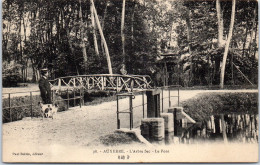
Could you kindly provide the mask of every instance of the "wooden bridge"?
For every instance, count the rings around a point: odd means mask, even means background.
[[[149,75],[131,75],[109,74],[94,74],[92,75],[84,75],[70,76],[57,78],[53,80],[50,80],[52,87],[60,91],[64,89],[73,88],[82,88],[82,87],[86,90],[110,90],[119,92],[121,91],[125,91],[129,92],[152,88],[152,81]]]

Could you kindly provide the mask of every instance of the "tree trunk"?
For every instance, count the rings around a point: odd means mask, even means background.
[[[253,22],[251,32],[249,45],[248,50],[248,54],[250,58],[251,56],[251,47],[254,34],[254,30],[255,24],[256,20],[255,22],[256,14],[256,7],[254,11],[254,16],[252,22]]]
[[[83,36],[84,29],[82,15],[81,0],[79,0],[80,6],[79,16],[81,24],[80,31],[81,43],[83,55],[85,70],[86,70],[87,60],[88,60],[87,57],[86,47],[84,39],[84,34]]]
[[[256,46],[254,50],[254,55],[255,59],[257,59],[256,52],[257,52],[258,44],[258,38],[257,40],[258,36],[257,38],[258,34],[258,25],[256,21],[255,34],[255,42]]]
[[[224,56],[223,55],[223,60],[221,68],[220,84],[220,88],[222,88],[222,90],[224,86],[224,82],[225,68],[226,62],[229,48],[230,42],[232,38],[233,29],[235,18],[235,12],[236,0],[232,0],[232,9],[231,20],[230,25],[229,32],[227,40],[225,47]]]
[[[108,1],[106,1],[106,4],[104,12],[103,18],[101,22],[101,28],[103,32],[104,26],[104,22],[107,15],[107,11]],[[101,48],[102,54],[105,54],[104,48],[104,44],[102,38],[101,41]]]
[[[22,80],[24,83],[24,70],[23,55],[23,44],[22,37],[23,39],[22,34],[22,19],[23,21],[22,16],[22,12],[20,7],[19,23],[19,38],[20,42],[19,40],[20,51],[19,49],[20,53],[20,61],[22,66],[21,68]]]
[[[98,27],[101,38],[103,41],[106,55],[108,66],[109,74],[113,74],[112,69],[112,67],[110,57],[109,52],[105,38],[102,30],[98,16],[95,8],[93,0],[91,0],[91,5],[93,5],[94,16]]]
[[[94,16],[93,10],[93,6],[92,5],[90,6],[91,10],[90,8],[91,12],[91,20],[93,28],[93,34],[94,46],[96,55],[100,56],[99,55],[99,52],[97,40],[96,33],[96,26]]]
[[[217,12],[218,28],[218,46],[219,48],[224,46],[223,35],[224,28],[223,23],[223,14],[221,10],[220,0],[216,0],[216,8]]]
[[[248,29],[248,20],[247,22],[246,30],[245,37],[243,42],[243,46],[242,57],[244,57],[245,50],[245,46],[247,41]]]
[[[190,57],[191,55],[190,62],[191,62],[190,69],[189,81],[189,85],[193,84],[191,82],[193,78],[193,62],[192,57],[191,38],[191,28],[190,15],[190,11],[188,7],[187,13],[186,20],[187,30],[187,34],[188,46]]]
[[[131,45],[133,49],[134,45],[134,27],[133,22],[134,24],[134,20],[135,10],[136,4],[135,2],[133,9],[131,17]]]
[[[124,29],[125,15],[125,1],[127,0],[123,0],[122,9],[121,25],[121,31],[122,45],[122,50],[123,62],[121,63],[125,64],[125,40]]]

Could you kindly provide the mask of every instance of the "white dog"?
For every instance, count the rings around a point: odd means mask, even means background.
[[[43,117],[47,118],[51,118],[53,119],[55,114],[56,114],[58,110],[58,106],[57,104],[51,105],[53,104],[42,104],[42,102],[39,102],[39,105],[41,108],[42,117],[45,118]]]

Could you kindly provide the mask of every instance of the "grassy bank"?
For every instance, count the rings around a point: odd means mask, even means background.
[[[41,115],[41,110],[38,104],[41,99],[39,95],[35,95],[30,98],[30,96],[26,96],[12,97],[10,101],[11,105],[11,108],[9,108],[9,100],[8,98],[2,99],[2,122],[4,123],[12,121],[22,120],[25,117],[40,117]],[[60,100],[56,102],[59,106],[58,112],[67,110],[66,109],[66,105],[65,102],[60,96],[56,96],[55,99],[56,100]]]
[[[206,93],[198,97],[182,102],[180,105],[184,107],[184,111],[193,118],[193,119],[197,121],[201,121],[207,118],[212,115],[223,113],[225,114],[230,113],[258,113],[258,93]]]
[[[23,96],[11,97],[10,103],[11,107],[11,110],[9,107],[9,99],[7,98],[2,99],[2,122],[4,123],[12,121],[22,120],[25,117],[40,117],[41,115],[41,110],[38,104],[38,102],[42,100],[41,99],[39,95],[33,95],[31,99],[29,95],[27,95]],[[94,91],[90,92],[85,92],[84,95],[84,105],[95,105],[99,104],[103,102],[107,102],[116,100],[116,97],[115,92],[103,91]],[[55,95],[54,101],[59,105],[59,107],[58,112],[67,110],[68,104],[67,98],[71,98],[75,97],[80,96],[79,91],[75,92],[75,94],[71,91],[70,90],[68,94],[65,90],[65,92],[60,93],[60,95]],[[74,99],[70,100],[69,101],[69,107],[78,106],[80,105],[80,100],[78,99],[72,100]],[[59,100],[60,101],[55,101],[55,100]]]
[[[225,89],[223,90],[229,90],[244,89],[258,89],[258,85],[225,85],[223,89],[222,89],[221,89],[219,85],[211,85],[209,86],[200,86],[184,87],[180,87],[181,90],[221,90]]]

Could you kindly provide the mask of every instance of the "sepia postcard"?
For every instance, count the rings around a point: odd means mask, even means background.
[[[258,0],[252,0],[52,0],[2,0],[2,162],[9,163],[231,163],[258,162],[259,158],[258,69]]]

